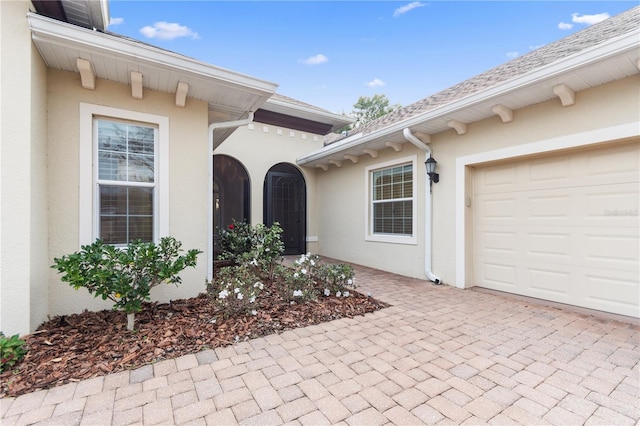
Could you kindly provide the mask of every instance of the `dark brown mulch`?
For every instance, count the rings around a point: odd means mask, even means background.
[[[237,341],[266,335],[346,317],[350,318],[387,307],[388,305],[354,291],[349,298],[323,297],[314,302],[290,304],[279,298],[269,283],[265,283],[265,289],[261,294],[257,315],[226,318],[215,308],[206,293],[194,298],[173,301],[169,303],[145,303],[143,311],[135,315],[135,333],[126,330],[126,313],[108,310],[55,317],[39,327],[37,331],[24,337],[28,351],[24,359],[12,370],[0,374],[0,396],[15,396],[72,382],[133,368],[157,361],[200,351],[228,345]]]

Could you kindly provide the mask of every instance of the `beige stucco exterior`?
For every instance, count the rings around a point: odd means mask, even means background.
[[[239,128],[214,151],[214,155],[227,155],[239,161],[245,168],[249,175],[251,194],[251,223],[255,224],[263,222],[263,191],[265,177],[270,168],[279,163],[288,163],[295,166],[295,161],[299,156],[321,148],[323,144],[323,136],[256,122]],[[317,252],[318,224],[316,192],[317,188],[316,177],[318,172],[314,169],[298,167],[304,177],[307,191],[307,251]]]
[[[21,1],[0,2],[0,78],[2,83],[0,146],[1,176],[0,180],[1,218],[0,247],[0,330],[8,334],[32,329],[45,319],[48,312],[47,296],[48,292],[47,239],[47,186],[46,165],[47,161],[46,138],[47,113],[46,106],[46,68],[31,41],[30,32],[24,22],[30,3]]]
[[[430,146],[437,161],[441,181],[433,186],[433,271],[444,283],[464,287],[473,285],[471,274],[466,274],[465,282],[459,283],[456,276],[457,236],[461,229],[456,214],[457,202],[466,195],[460,191],[456,181],[456,160],[461,157],[513,147],[524,146],[625,124],[639,128],[640,107],[638,103],[639,79],[635,76],[577,93],[575,106],[565,107],[556,99],[515,111],[513,122],[503,124],[497,116],[482,121],[469,124],[466,135],[458,135],[454,130],[432,135]],[[342,168],[331,167],[327,172],[319,172],[317,181],[319,248],[321,254],[413,277],[426,279],[424,271],[424,220],[418,219],[418,245],[365,241],[365,170],[367,166],[418,154],[418,218],[424,218],[425,171],[423,165],[425,154],[407,142],[400,153],[389,148],[380,152],[376,159],[363,154],[355,165],[345,161]],[[470,245],[470,236],[466,235],[465,244]],[[471,226],[466,226],[466,233],[470,232]],[[520,155],[526,155],[525,149]]]
[[[209,147],[207,127],[207,103],[190,99],[184,108],[176,107],[173,95],[145,90],[143,100],[132,99],[130,86],[102,80],[97,81],[95,91],[81,88],[79,74],[52,70],[48,71],[49,98],[49,121],[48,132],[49,162],[48,175],[50,199],[49,212],[49,263],[55,258],[79,250],[79,194],[80,178],[79,149],[81,143],[92,143],[81,138],[79,108],[81,103],[104,106],[119,109],[125,118],[128,111],[145,113],[169,118],[169,167],[167,171],[169,184],[168,234],[182,242],[185,249],[195,248],[202,251],[196,268],[190,268],[181,273],[184,282],[179,286],[161,286],[152,290],[152,299],[160,301],[194,296],[204,291],[207,272],[207,246],[209,185],[208,181],[209,165],[207,159]],[[112,304],[93,297],[84,289],[76,291],[61,281],[55,269],[49,273],[50,291],[50,313],[54,315],[75,312],[84,309],[108,309]]]

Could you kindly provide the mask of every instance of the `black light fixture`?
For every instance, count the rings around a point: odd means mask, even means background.
[[[426,171],[432,183],[438,183],[439,181],[439,174],[435,172],[437,161],[430,155],[428,159],[425,162]]]

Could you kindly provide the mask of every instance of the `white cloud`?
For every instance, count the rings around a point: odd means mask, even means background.
[[[324,63],[328,61],[328,57],[322,54],[318,54],[303,60],[298,61],[301,63],[308,65],[316,65]]]
[[[592,25],[600,22],[609,18],[610,16],[607,12],[591,15],[580,15],[577,13],[572,13],[572,22],[581,24]]]
[[[604,13],[595,14],[591,15],[581,15],[577,13],[573,13],[572,16],[571,23],[561,22],[557,25],[560,30],[569,30],[573,28],[575,24],[592,25],[600,22],[609,18],[610,17],[609,13],[604,12]]]
[[[153,24],[153,26],[145,26],[139,30],[140,33],[148,38],[154,38],[164,40],[171,40],[182,37],[189,37],[193,39],[197,39],[199,38],[198,34],[193,31],[188,27],[175,23],[169,23],[164,21],[160,21]]]
[[[426,4],[418,1],[415,1],[396,9],[394,12],[393,17],[397,17],[410,11],[416,8],[426,6]]]
[[[381,80],[377,78],[374,78],[373,80],[366,83],[366,87],[367,86],[371,88],[385,86],[386,84]]]
[[[518,57],[520,52],[514,51],[506,53],[506,56],[512,59]]]
[[[116,26],[121,24],[124,22],[124,18],[117,18],[111,17],[110,19],[109,26]]]

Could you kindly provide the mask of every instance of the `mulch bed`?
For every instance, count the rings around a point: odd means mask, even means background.
[[[0,374],[0,396],[15,396],[132,368],[165,359],[232,344],[236,342],[341,318],[358,316],[384,308],[388,305],[354,291],[349,298],[323,297],[314,302],[290,304],[279,297],[270,283],[265,283],[265,288],[260,295],[257,315],[226,318],[215,307],[206,293],[194,298],[178,300],[167,303],[145,303],[142,312],[135,314],[135,332],[126,331],[126,313],[111,310],[59,316],[44,323],[33,333],[24,337],[28,354],[14,369]]]

